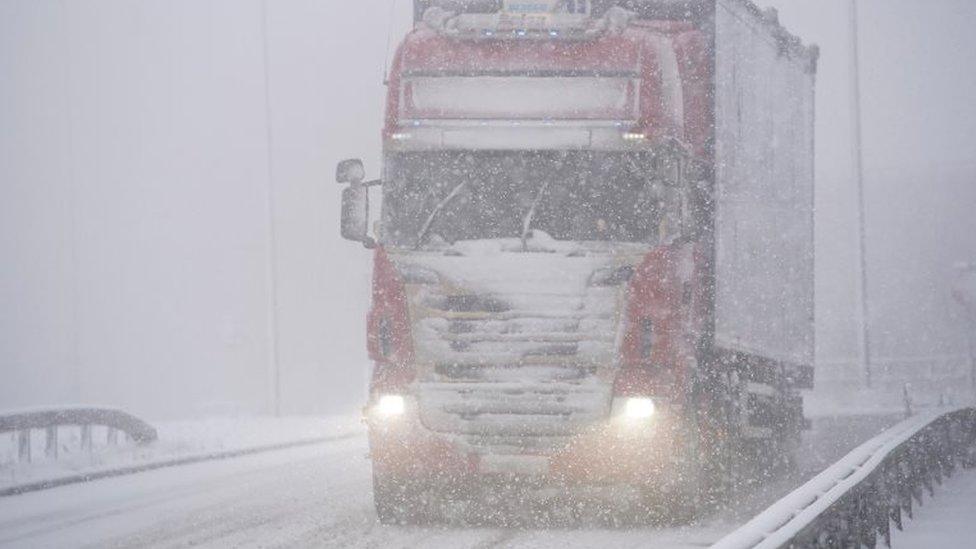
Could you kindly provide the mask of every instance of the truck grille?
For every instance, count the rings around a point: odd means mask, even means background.
[[[570,437],[608,418],[611,401],[613,371],[616,367],[618,326],[626,286],[590,283],[594,273],[622,259],[608,254],[532,253],[480,253],[466,249],[461,257],[430,255],[398,259],[398,268],[418,282],[409,291],[415,355],[421,374],[414,387],[425,427],[450,437],[466,449],[479,454],[524,455],[549,455],[566,445]]]
[[[417,322],[420,351],[431,363],[450,366],[552,364],[572,365],[605,363],[613,357],[616,334],[615,295],[606,289],[598,288],[582,294],[570,295],[555,293],[544,295],[468,295],[456,296],[428,295],[422,300],[426,315]]]
[[[555,284],[550,288],[536,292],[491,292],[448,295],[430,287],[418,299],[422,313],[415,321],[418,354],[431,367],[416,388],[424,424],[433,431],[455,435],[456,440],[475,453],[548,455],[564,446],[570,437],[609,415],[611,384],[600,380],[599,370],[615,365],[617,289]]]
[[[600,383],[589,368],[570,368],[571,375],[565,367],[549,368],[528,367],[524,368],[492,368],[482,371],[483,376],[497,375],[498,381],[464,382],[427,382],[416,385],[424,425],[434,431],[453,434],[474,453],[548,455],[564,446],[570,437],[608,416],[611,396],[609,385]],[[501,381],[505,379],[517,379],[521,374],[527,381]]]

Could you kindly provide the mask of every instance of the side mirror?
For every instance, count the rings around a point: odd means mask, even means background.
[[[375,247],[375,241],[368,235],[369,213],[369,200],[368,187],[361,184],[353,184],[342,191],[341,220],[341,236],[345,239],[362,243],[368,248]]]
[[[338,164],[336,172],[336,179],[339,184],[357,184],[362,182],[365,178],[365,171],[363,163],[360,159],[349,159],[343,161]]]

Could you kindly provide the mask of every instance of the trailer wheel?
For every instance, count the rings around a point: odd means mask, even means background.
[[[393,476],[374,473],[373,478],[373,499],[379,522],[385,525],[409,525],[423,522],[427,514],[423,491],[415,483]]]

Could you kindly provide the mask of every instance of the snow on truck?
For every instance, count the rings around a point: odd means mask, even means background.
[[[388,83],[381,180],[367,181],[360,160],[343,161],[336,172],[343,191],[342,234],[374,251],[372,306],[368,316],[368,348],[373,366],[367,414],[376,506],[382,522],[417,520],[438,496],[451,499],[495,485],[541,487],[569,497],[577,490],[628,500],[632,509],[697,507],[704,497],[721,497],[743,456],[788,455],[805,425],[800,390],[813,386],[813,311],[814,87],[818,53],[781,28],[774,10],[762,11],[748,0],[415,0],[416,23],[395,54]],[[370,234],[369,187],[381,188],[383,213]]]

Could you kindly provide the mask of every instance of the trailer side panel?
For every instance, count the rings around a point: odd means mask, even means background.
[[[814,94],[816,53],[801,47],[781,29],[771,12],[761,13],[750,3],[739,0],[717,0],[715,16],[715,173],[715,345],[723,349],[793,364],[812,365],[814,349],[814,253],[813,212],[814,178],[813,168]]]

